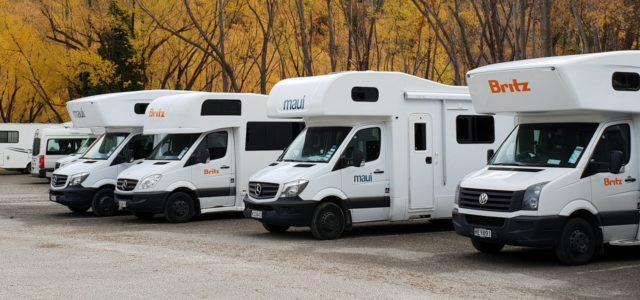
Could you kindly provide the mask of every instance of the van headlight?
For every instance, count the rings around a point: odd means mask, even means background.
[[[78,173],[80,174],[75,174],[71,176],[68,186],[77,186],[81,185],[82,181],[83,183],[89,175],[89,173]]]
[[[460,184],[458,184],[456,188],[455,194],[454,197],[454,204],[458,204],[459,203],[460,191]]]
[[[541,192],[543,188],[548,182],[544,182],[529,186],[525,191],[523,200],[522,205],[522,210],[538,210],[539,204],[539,199]]]
[[[290,182],[285,184],[282,192],[279,197],[294,197],[299,195],[305,189],[309,182],[308,180],[298,180],[296,181]]]
[[[146,177],[142,180],[138,186],[139,191],[140,190],[144,189],[148,189],[154,186],[159,182],[162,177],[162,175],[158,174],[154,174],[156,175],[151,175]]]

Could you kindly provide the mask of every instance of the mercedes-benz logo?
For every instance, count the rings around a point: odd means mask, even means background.
[[[488,195],[485,193],[483,193],[479,195],[478,200],[479,204],[483,205],[487,203],[488,201]]]
[[[52,183],[58,182],[57,181],[57,175],[52,175]]]
[[[128,183],[126,179],[124,181],[123,179],[122,185],[122,189],[125,190],[127,186]]]
[[[261,192],[262,192],[262,188],[260,184],[257,184],[255,190],[255,192],[256,196],[260,196]]]

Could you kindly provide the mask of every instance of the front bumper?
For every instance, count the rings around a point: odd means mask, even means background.
[[[457,233],[464,236],[475,238],[474,233],[474,228],[479,228],[491,230],[492,234],[492,238],[486,238],[487,241],[493,241],[510,245],[519,246],[542,247],[551,247],[556,245],[560,235],[563,226],[566,220],[565,216],[520,216],[512,218],[497,218],[466,214],[460,214],[457,209],[453,209],[452,215],[454,227]]]
[[[134,212],[159,213],[163,213],[166,201],[170,193],[162,191],[164,192],[148,192],[144,193],[122,194],[115,193],[115,199],[121,209],[125,209]]]
[[[289,226],[309,226],[311,222],[316,204],[319,202],[313,201],[306,201],[298,197],[294,197],[280,198],[271,202],[256,202],[245,196],[244,201],[245,206],[244,213],[245,217],[255,219],[267,224]],[[252,211],[261,211],[261,218],[252,217]]]
[[[93,197],[97,189],[78,186],[76,187],[67,187],[63,189],[57,190],[50,189],[49,194],[49,200],[66,206],[79,207],[87,207],[91,206]]]

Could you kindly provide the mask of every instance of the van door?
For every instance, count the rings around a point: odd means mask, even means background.
[[[434,185],[433,170],[433,156],[434,150],[432,128],[432,117],[428,114],[414,114],[409,117],[409,170],[409,210],[428,209],[434,208],[434,193],[433,189]]]
[[[383,126],[369,126],[358,129],[349,142],[342,155],[339,164],[342,181],[342,189],[348,198],[347,202],[352,212],[352,218],[354,222],[384,220],[388,218],[390,203],[389,195],[387,191],[389,184],[389,172],[386,167],[385,148],[382,144],[384,133]],[[386,210],[374,209],[372,208],[386,208]]]
[[[231,206],[235,204],[235,170],[234,139],[232,130],[222,130],[208,133],[204,138],[192,154],[197,156],[203,149],[208,150],[209,160],[207,163],[200,163],[196,164],[191,167],[192,181],[196,187],[201,209]]]
[[[638,206],[640,193],[639,188],[637,158],[633,146],[637,144],[632,133],[632,125],[626,121],[607,125],[599,139],[591,158],[585,174],[590,176],[592,192],[592,201],[598,210],[603,227],[605,241],[635,238],[639,220]],[[612,151],[623,151],[624,163],[623,172],[616,174],[609,172],[609,158]]]

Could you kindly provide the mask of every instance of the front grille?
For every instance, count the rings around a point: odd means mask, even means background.
[[[60,168],[60,164],[61,163],[57,162],[55,164],[54,170],[56,170]]]
[[[503,218],[490,217],[473,215],[465,215],[465,219],[468,224],[476,226],[502,227],[505,223],[505,219]]]
[[[277,193],[279,188],[278,184],[259,182],[249,182],[249,192],[250,196],[256,199],[270,199],[275,197]]]
[[[522,198],[525,191],[506,191],[486,190],[462,188],[461,187],[460,192],[459,206],[464,208],[493,211],[510,212],[516,211],[521,209]],[[482,194],[486,194],[487,198],[486,203],[481,204],[480,197]]]
[[[132,179],[119,179],[118,178],[116,187],[118,190],[125,191],[130,191],[134,190],[138,182],[138,180]]]
[[[51,185],[54,187],[64,187],[66,184],[68,176],[67,175],[53,174],[51,180]]]

